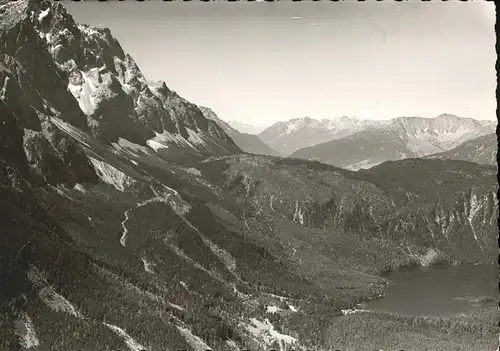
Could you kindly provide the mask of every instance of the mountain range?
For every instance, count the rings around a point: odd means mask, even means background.
[[[242,133],[251,134],[255,134],[255,135],[259,133],[268,127],[269,126],[263,125],[254,125],[240,122],[236,121],[227,121],[227,125],[228,124],[233,128]]]
[[[383,121],[376,121],[345,117],[334,119],[328,119],[318,120],[308,117],[297,118],[284,122],[278,122],[267,128],[258,134],[263,141],[280,152],[285,155],[289,155],[300,149],[336,139],[345,137],[375,125],[383,124]]]
[[[363,130],[341,138],[318,144],[295,151],[290,157],[316,160],[337,166],[354,170],[371,167],[385,161],[427,156],[452,149],[465,142],[493,132],[496,125],[495,121],[480,121],[469,118],[463,118],[448,114],[444,114],[433,118],[409,117],[401,117],[368,127]]]
[[[0,237],[0,348],[8,350],[95,350],[99,349],[160,350],[242,350],[320,348],[333,318],[348,318],[342,310],[355,307],[357,303],[382,296],[388,282],[383,273],[409,266],[431,266],[442,261],[456,264],[487,262],[497,253],[497,222],[498,213],[496,167],[446,159],[409,159],[386,162],[368,170],[354,172],[314,161],[247,154],[238,145],[239,134],[230,131],[212,111],[184,99],[164,84],[147,81],[130,55],[126,54],[109,30],[77,24],[61,3],[42,0],[0,1]],[[482,324],[481,316],[459,316],[433,320],[435,324],[457,323],[470,326],[465,336],[489,350],[497,338],[497,327]],[[425,330],[417,337],[427,345],[448,340],[448,334],[429,334]],[[456,347],[467,350],[466,341]]]

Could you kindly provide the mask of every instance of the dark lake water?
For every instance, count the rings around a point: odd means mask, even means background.
[[[497,265],[470,265],[454,266],[448,265],[437,268],[427,269],[418,269],[402,272],[396,272],[386,276],[392,283],[386,289],[384,298],[373,300],[362,304],[361,309],[391,312],[406,315],[412,315],[451,316],[480,309],[485,307],[497,305],[498,297],[497,286],[498,282]]]

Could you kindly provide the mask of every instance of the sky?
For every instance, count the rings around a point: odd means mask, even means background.
[[[63,2],[77,22],[109,28],[124,50],[132,56],[148,80],[164,80],[170,88],[193,103],[210,107],[223,119],[258,125],[265,125],[305,116],[318,119],[344,116],[374,119],[387,119],[402,116],[434,117],[444,112],[479,119],[496,119],[495,10],[493,2],[479,1],[457,2],[386,1],[382,2],[290,2],[223,2],[181,1],[165,2],[156,0],[140,1],[99,1]]]

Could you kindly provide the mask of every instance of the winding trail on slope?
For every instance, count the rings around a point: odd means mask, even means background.
[[[124,247],[126,247],[126,239],[129,232],[126,226],[126,222],[129,220],[131,211],[135,208],[141,207],[153,202],[160,202],[164,203],[169,204],[169,200],[172,195],[171,192],[165,195],[159,194],[151,185],[150,187],[152,191],[155,196],[139,203],[134,207],[130,208],[124,212],[125,219],[121,222],[122,230],[122,235],[120,239],[120,244]],[[173,194],[180,197],[179,193],[176,190],[162,184],[166,190],[173,192]]]
[[[125,219],[121,222],[121,224],[123,233],[120,239],[120,243],[124,248],[126,245],[126,240],[128,232],[128,230],[126,226],[126,223],[129,219],[129,214],[132,210],[132,208],[129,209],[124,212]]]

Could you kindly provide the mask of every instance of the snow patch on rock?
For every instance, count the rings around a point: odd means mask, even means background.
[[[95,98],[95,92],[96,88],[89,77],[85,73],[80,71],[81,76],[82,78],[79,84],[68,83],[68,89],[77,101],[82,112],[87,115],[91,115],[96,111],[97,105]],[[76,80],[71,80],[74,82]]]
[[[40,12],[38,17],[38,21],[41,22],[42,22],[44,18],[48,15],[50,11],[50,7],[47,8],[47,9]]]

